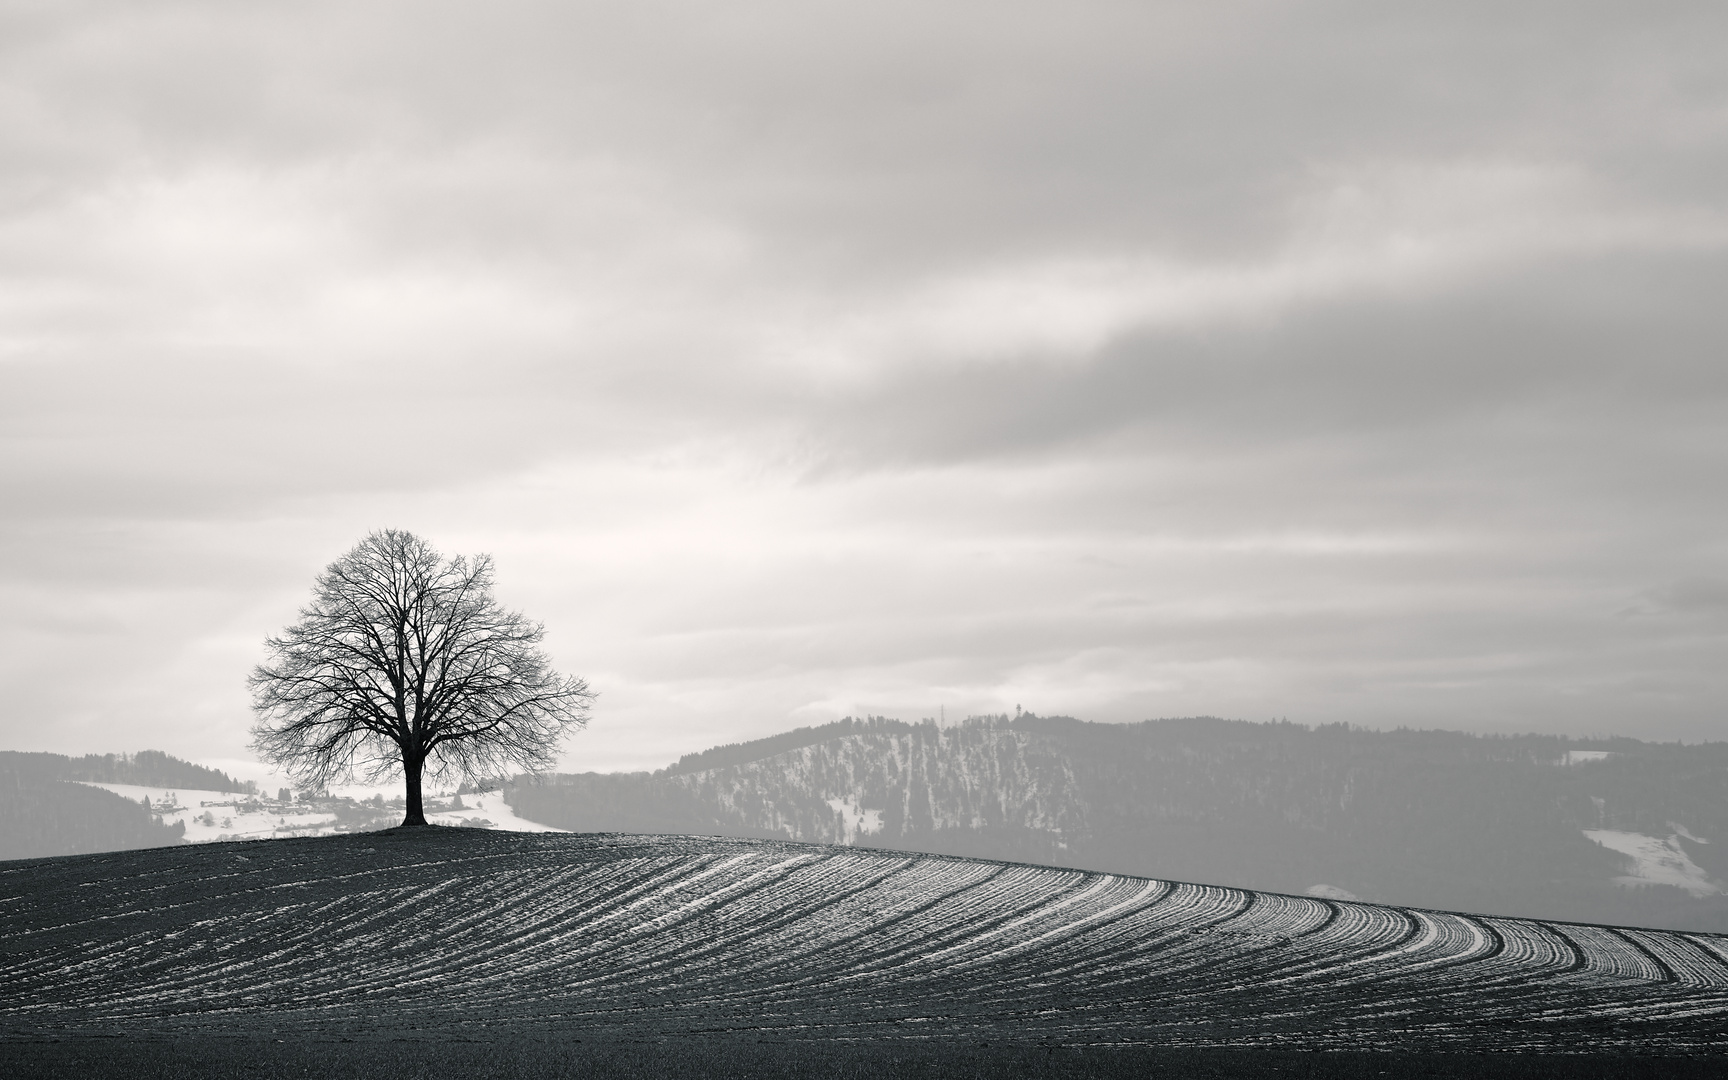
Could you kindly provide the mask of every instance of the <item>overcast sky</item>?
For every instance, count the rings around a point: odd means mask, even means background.
[[[1109,722],[1184,715],[1695,739],[1728,737],[1728,11],[1719,3],[893,3],[52,3],[0,6],[0,747],[78,753],[157,748],[211,762],[246,757],[247,672],[308,597],[314,575],[376,527],[409,528],[449,553],[492,553],[505,602],[546,623],[552,656],[601,691],[593,724],[565,753],[567,769],[650,768],[707,746],[867,712],[914,719],[1027,709]]]

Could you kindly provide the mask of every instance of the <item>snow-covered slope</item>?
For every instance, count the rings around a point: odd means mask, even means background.
[[[1728,886],[1714,880],[1694,862],[1681,843],[1682,836],[1677,832],[1665,837],[1651,836],[1633,832],[1613,830],[1585,830],[1584,834],[1595,842],[1624,855],[1631,861],[1628,871],[1615,879],[1618,884],[1634,887],[1650,885],[1674,886],[1696,897],[1710,896],[1728,891]]]
[[[502,793],[494,791],[480,794],[468,794],[460,796],[464,806],[460,809],[428,810],[426,817],[431,824],[490,829],[515,832],[560,832],[567,831],[519,817],[505,799]],[[447,799],[432,804],[448,806]]]
[[[930,832],[1003,829],[1040,836],[1055,850],[1065,846],[1064,836],[1085,831],[1087,807],[1076,784],[1070,762],[1048,736],[1002,728],[975,726],[859,735],[790,751],[759,762],[674,776],[669,781],[746,827],[810,842],[849,843],[872,839],[882,841]]]
[[[85,786],[96,787],[137,802],[147,801],[150,810],[169,824],[183,823],[187,842],[195,843],[297,836],[329,835],[336,831],[338,816],[332,812],[317,810],[305,803],[281,802],[244,793],[148,787],[140,785],[84,782]]]
[[[402,813],[399,806],[342,800],[281,800],[245,793],[150,787],[138,785],[83,782],[134,801],[147,801],[151,812],[170,824],[184,823],[186,842],[199,843],[332,835],[341,832],[366,831],[398,824]],[[519,818],[498,792],[460,796],[462,808],[453,808],[450,796],[437,796],[427,799],[427,819],[430,823],[524,832],[557,832],[561,829]]]

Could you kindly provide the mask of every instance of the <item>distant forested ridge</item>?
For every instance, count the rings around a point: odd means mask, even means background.
[[[166,825],[143,804],[76,781],[221,791],[241,791],[242,786],[221,772],[180,760],[159,751],[146,750],[133,755],[88,755],[76,758],[50,753],[0,752],[0,860],[151,847],[181,843],[184,825]]]
[[[577,831],[687,832],[842,843],[1024,861],[1284,892],[1333,891],[1376,902],[1560,919],[1728,931],[1728,744],[1683,745],[1531,735],[1497,736],[1188,718],[1121,725],[1028,715],[976,719],[951,727],[880,719],[852,720],[703,752],[656,773],[562,775],[513,783],[506,795],[522,817]],[[1654,884],[1629,857],[1592,836],[1687,862],[1694,876],[1677,884]]]

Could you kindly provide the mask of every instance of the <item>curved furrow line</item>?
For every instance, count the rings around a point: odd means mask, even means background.
[[[1560,942],[1571,955],[1571,960],[1562,971],[1569,976],[1585,970],[1590,965],[1590,960],[1584,948],[1556,925],[1549,923],[1541,923],[1542,928]]]
[[[1621,928],[1609,927],[1608,932],[1642,957],[1649,967],[1658,973],[1656,981],[1666,985],[1679,983],[1679,977],[1671,966],[1664,959],[1636,937]]]
[[[662,934],[646,940],[650,948],[617,949],[614,942],[583,940],[578,948],[546,954],[540,963],[553,977],[545,980],[524,979],[524,965],[470,979],[470,985],[512,984],[509,993],[515,996],[544,994],[544,986],[556,986],[568,992],[579,984],[556,978],[582,963],[585,953],[598,952],[614,961],[600,968],[589,964],[589,984],[629,985],[617,982],[617,973],[626,972],[633,981],[645,984],[685,976],[684,986],[700,980],[701,976],[684,975],[689,969],[701,969],[709,958],[748,948],[754,954],[778,952],[779,932],[832,905],[833,900],[866,890],[894,871],[894,866],[859,863],[816,867],[808,863],[792,867],[781,880],[765,879],[748,893],[738,894],[715,905],[713,910],[692,916],[690,934]],[[778,884],[784,887],[772,893],[776,902],[762,905],[760,917],[748,911],[748,903],[757,894],[768,893]],[[866,878],[861,886],[847,883],[859,877]]]
[[[849,873],[862,876],[862,882],[846,885],[830,897],[815,893],[793,900],[784,911],[762,923],[723,929],[702,946],[644,966],[654,967],[652,983],[676,982],[688,998],[712,1001],[740,995],[755,998],[771,996],[781,983],[773,983],[763,990],[733,990],[717,995],[706,995],[702,989],[714,983],[735,986],[746,975],[770,975],[777,970],[793,969],[801,977],[810,976],[811,960],[842,941],[832,930],[837,915],[851,902],[864,897],[911,864],[909,859],[890,864],[862,864],[845,868]],[[716,964],[709,961],[737,953],[734,964]]]
[[[39,974],[51,979],[56,989],[86,1007],[94,1006],[100,1000],[115,1000],[137,991],[154,970],[168,971],[179,977],[188,964],[212,950],[210,942],[235,921],[232,915],[195,922],[165,935],[157,931],[143,930],[110,942],[94,944],[93,951],[78,959]],[[92,984],[102,987],[103,992],[88,998],[75,997],[77,991]],[[115,970],[125,970],[128,978],[118,988],[111,976]]]
[[[230,901],[250,895],[264,894],[268,889],[303,886],[327,886],[337,882],[353,881],[387,872],[398,875],[405,869],[423,869],[444,872],[454,860],[413,863],[387,868],[368,868],[363,870],[265,886],[254,885],[254,870],[231,871],[200,877],[199,883],[204,889]],[[164,905],[139,905],[131,895],[125,897],[131,905],[126,910],[116,911],[99,908],[88,917],[26,928],[24,935],[50,935],[75,931],[128,918],[147,917],[156,920],[184,908],[202,908],[208,904],[209,896],[201,895]],[[51,908],[56,912],[93,904],[79,897],[55,897]],[[492,860],[505,857],[497,854],[474,857]]]
[[[915,896],[902,899],[899,906],[903,909],[880,914],[870,913],[866,907],[866,918],[874,917],[858,934],[848,935],[844,942],[831,942],[823,951],[833,958],[823,966],[795,973],[790,981],[810,982],[825,979],[836,974],[840,977],[866,975],[865,968],[880,968],[902,958],[909,948],[913,953],[925,948],[933,927],[942,926],[947,920],[930,917],[930,913],[941,909],[943,905],[965,907],[968,895],[985,892],[1000,883],[1002,875],[992,873],[981,878],[973,874],[955,875],[951,871],[937,878],[938,888],[945,878],[960,887],[946,889],[932,902],[926,897],[920,913],[925,918],[907,918],[911,913],[904,909],[905,899],[920,899]],[[867,947],[864,952],[856,948],[861,944]],[[841,944],[852,947],[842,952]],[[868,905],[868,896],[860,898]]]
[[[401,981],[429,965],[437,965],[437,955],[457,954],[472,958],[478,950],[471,947],[497,935],[507,913],[515,912],[537,899],[546,904],[584,884],[572,868],[553,875],[512,874],[510,880],[456,881],[457,891],[439,925],[426,928],[419,936],[397,939],[384,965],[393,981]],[[259,993],[282,986],[291,986],[297,989],[283,1004],[313,1002],[320,996],[318,984],[309,984],[303,972],[310,959],[303,946],[317,936],[307,935],[276,943],[279,947],[262,958],[269,966],[259,971],[260,981],[248,986],[236,986],[237,993]],[[342,950],[352,947],[344,934],[338,933],[332,947]],[[427,956],[427,941],[436,942],[432,957]],[[331,988],[340,993],[341,982]]]
[[[351,897],[341,907],[353,909],[345,918],[333,920],[326,905],[321,917],[312,920],[292,934],[292,944],[287,950],[287,966],[301,973],[302,992],[321,983],[339,988],[348,984],[358,974],[372,970],[364,965],[332,969],[320,961],[338,950],[351,954],[388,936],[388,929],[374,928],[380,923],[389,923],[393,916],[409,911],[426,900],[426,892],[422,887],[408,886],[381,893]],[[152,993],[182,994],[188,998],[208,997],[211,984],[232,989],[233,984],[225,978],[220,984],[207,983],[212,967],[225,970],[229,963],[225,959],[220,965],[180,965],[179,977],[150,987]],[[258,946],[275,952],[285,936],[274,912],[251,912],[247,921],[268,920],[268,924],[258,937]],[[230,927],[221,928],[221,935],[246,946],[254,943],[252,939]]]
[[[827,996],[839,995],[851,1000],[866,1000],[886,987],[895,987],[894,994],[909,992],[919,984],[921,976],[913,966],[921,954],[918,940],[907,936],[937,925],[926,918],[940,904],[925,904],[923,912],[897,912],[873,925],[865,925],[828,951],[820,964],[788,972],[773,989],[775,999],[786,999],[816,990]],[[978,891],[995,882],[963,879],[947,892],[944,899],[964,901],[967,891]],[[736,998],[735,992],[722,997]]]
[[[1728,935],[1700,933],[1679,933],[1675,936],[1683,937],[1695,947],[1716,958],[1723,963],[1728,964]]]
[[[381,912],[355,912],[348,918],[328,927],[327,941],[316,940],[312,943],[322,948],[306,958],[311,963],[338,952],[352,959],[341,972],[332,970],[326,978],[313,980],[299,996],[299,1002],[310,1002],[350,992],[347,988],[356,984],[368,987],[388,982],[396,970],[418,958],[417,950],[425,936],[424,929],[417,933],[405,928],[419,928],[413,916],[432,907],[427,902],[446,892],[456,892],[459,880],[453,879],[413,890],[409,896]]]
[[[1064,874],[1042,882],[1029,868],[1015,867],[974,890],[956,895],[951,903],[932,909],[919,939],[895,950],[892,955],[879,954],[863,973],[877,979],[906,968],[931,971],[931,958],[964,949],[999,928],[1026,917],[1049,904],[1057,903],[1085,890],[1096,875]]]
[[[1479,922],[1460,915],[1409,909],[1405,914],[1423,924],[1423,932],[1412,942],[1376,957],[1376,961],[1383,962],[1395,976],[1402,977],[1416,973],[1480,962],[1499,950],[1501,943],[1498,935],[1492,934]]]
[[[1503,938],[1480,922],[1459,915],[1410,909],[1402,913],[1422,927],[1421,932],[1399,946],[1379,951],[1354,965],[1350,977],[1328,977],[1328,988],[1334,992],[1359,995],[1364,984],[1375,983],[1382,985],[1381,1003],[1399,1014],[1416,1011],[1413,1007],[1442,993],[1452,982],[1474,982],[1475,967],[1503,950]],[[1425,977],[1419,988],[1410,984],[1416,976]]]
[[[1556,937],[1546,925],[1531,921],[1494,917],[1478,917],[1479,921],[1499,936],[1506,945],[1500,957],[1508,965],[1514,965],[1519,973],[1556,973],[1572,970],[1576,960],[1576,953],[1570,944]]]
[[[529,976],[541,971],[558,971],[591,956],[628,957],[632,965],[646,961],[641,944],[647,938],[655,938],[647,951],[679,948],[680,935],[672,931],[711,908],[724,905],[741,895],[765,890],[785,879],[800,865],[808,861],[806,857],[794,857],[773,863],[721,884],[715,890],[690,898],[680,897],[669,902],[675,906],[618,930],[608,937],[594,936],[578,950],[551,954],[528,964],[515,973],[518,977]],[[571,989],[592,984],[605,984],[611,973],[603,970],[585,979],[574,980],[564,984]]]
[[[1327,900],[1315,902],[1321,909],[1311,913],[1306,925],[1295,931],[1277,948],[1255,957],[1252,969],[1237,975],[1244,985],[1252,985],[1256,993],[1271,997],[1308,993],[1302,987],[1308,982],[1322,977],[1342,960],[1346,963],[1365,958],[1371,959],[1396,939],[1400,924],[1386,920],[1369,920],[1358,918],[1363,913]],[[1376,926],[1381,930],[1375,937],[1364,936],[1362,926]]]
[[[1484,917],[1469,917],[1489,933],[1496,936],[1503,944],[1499,952],[1475,959],[1469,968],[1432,987],[1435,994],[1451,993],[1451,983],[1467,984],[1473,992],[1495,991],[1508,1000],[1521,995],[1553,993],[1553,988],[1572,985],[1569,980],[1578,967],[1576,947],[1539,924],[1515,920]]]
[[[775,988],[780,996],[814,986],[832,987],[836,976],[851,975],[867,979],[872,963],[917,948],[918,934],[925,929],[923,920],[929,913],[964,892],[986,885],[1003,868],[986,864],[957,867],[917,863],[885,879],[879,890],[887,899],[873,902],[867,894],[856,898],[857,915],[842,933],[818,940],[812,954],[831,956],[825,966],[806,966],[796,969]],[[720,1001],[736,999],[739,991],[729,991],[711,1000]],[[849,913],[835,912],[830,918],[846,923]]]
[[[612,879],[598,877],[585,866],[524,870],[492,889],[484,887],[492,882],[468,883],[475,890],[462,898],[467,911],[459,921],[426,926],[419,937],[404,940],[400,950],[412,953],[408,961],[397,965],[392,984],[410,983],[427,972],[448,968],[448,957],[459,956],[464,965],[507,963],[526,950],[540,948],[568,927],[567,912],[573,908],[603,912],[639,898],[643,889],[689,871],[688,862],[669,860],[656,868],[633,864],[623,869],[637,871],[641,881],[624,880],[621,887]]]
[[[367,998],[396,997],[404,984],[423,979],[427,973],[448,968],[454,959],[473,960],[473,949],[463,950],[445,936],[445,926],[433,921],[418,927],[415,933],[399,932],[386,956],[382,956],[359,993]],[[549,917],[556,918],[558,910],[524,910],[506,890],[483,904],[479,896],[462,897],[482,921],[503,929],[502,938],[491,949],[492,961],[505,964],[532,943]],[[320,980],[305,987],[295,1003],[311,1008],[348,993],[353,979]],[[578,870],[562,891],[568,897],[581,897],[596,883]],[[335,926],[331,931],[345,950],[354,948],[353,936],[344,932],[350,928]],[[689,870],[688,866],[674,866],[674,870]]]
[[[989,891],[1011,868],[1002,865],[981,863],[970,866],[940,866],[933,886],[941,890],[932,897],[909,892],[895,905],[884,910],[847,943],[855,947],[851,969],[840,974],[839,979],[853,981],[874,979],[883,971],[921,953],[929,945],[930,927],[938,927],[942,943],[966,932],[964,927],[955,928],[952,912],[972,910],[981,906],[978,897],[989,897]]]
[[[141,960],[162,936],[158,930],[141,929],[107,942],[92,943],[90,951],[70,959],[64,951],[45,946],[37,946],[25,951],[9,951],[6,973],[7,990],[11,993],[26,994],[42,989],[64,990],[76,986],[84,978],[104,978],[114,963],[124,965]]]
[[[572,866],[572,872],[583,876],[575,879],[563,902],[526,915],[505,900],[498,911],[489,914],[494,926],[501,925],[510,929],[481,959],[492,965],[507,964],[528,949],[543,957],[570,936],[591,936],[592,927],[660,902],[670,893],[692,889],[722,868],[720,855],[698,860],[674,857],[658,860],[621,860],[603,864],[609,873],[597,873],[591,865]],[[572,921],[571,908],[580,908],[580,914]],[[427,962],[442,963],[436,956]]]
[[[1337,972],[1350,970],[1373,962],[1384,955],[1400,952],[1423,931],[1423,925],[1401,910],[1328,900],[1322,900],[1337,913],[1324,927],[1302,938],[1302,951],[1309,954],[1287,966],[1281,974],[1261,980],[1259,985],[1263,988],[1283,986],[1302,980],[1328,978]]]
[[[925,954],[924,961],[931,966],[938,966],[941,960],[962,949],[969,953],[940,970],[945,973],[964,971],[1064,937],[1080,933],[1095,920],[1109,918],[1136,906],[1149,897],[1163,892],[1157,883],[1103,875],[1065,896],[1055,896],[1026,912],[1006,919],[964,940]],[[976,952],[986,943],[999,940],[1006,942],[988,952]]]
[[[1221,895],[1239,896],[1239,906],[1228,915],[1213,921],[1239,923],[1250,939],[1289,955],[1254,973],[1256,977],[1313,964],[1311,949],[1299,943],[1306,939],[1325,940],[1339,922],[1340,912],[1332,902],[1287,896],[1220,890]],[[1197,932],[1214,928],[1197,922],[1186,926],[1160,928],[1164,933],[1134,943],[1133,956],[1122,958],[1118,964],[1131,963],[1164,978],[1176,972],[1171,960],[1180,957],[1172,942],[1192,946],[1210,942],[1215,935]],[[1235,958],[1227,954],[1209,967],[1215,972]],[[1285,932],[1280,913],[1289,923]]]
[[[1215,957],[1213,929],[1246,914],[1253,907],[1254,895],[1240,890],[1183,884],[1164,895],[1179,898],[1179,910],[1186,914],[1182,922],[1173,922],[1163,900],[1148,906],[1147,912],[1155,917],[1146,924],[1146,933],[1137,940],[1125,940],[1121,949],[1086,969],[1087,985],[1095,989],[1128,988],[1149,982],[1164,988],[1172,995],[1182,992],[1183,980],[1193,971],[1208,969]]]
[[[1181,962],[1181,953],[1172,947],[1169,938],[1133,940],[1114,935],[1098,940],[1090,957],[1082,950],[1074,963],[1053,964],[1046,970],[1024,976],[1032,983],[1043,983],[1055,976],[1067,979],[1084,977],[1089,985],[1118,985],[1125,993],[1156,980],[1161,984],[1204,971],[1204,981],[1189,985],[1190,998],[1218,992],[1234,993],[1305,956],[1294,942],[1334,917],[1328,909],[1301,898],[1237,891],[1238,905],[1232,912],[1216,916],[1208,923],[1182,928],[1182,942],[1206,953],[1199,964]],[[1076,947],[1092,946],[1090,938],[1077,939]]]
[[[1240,939],[1238,926],[1254,907],[1254,895],[1241,890],[1218,890],[1215,896],[1202,895],[1196,904],[1194,886],[1172,886],[1146,897],[1146,902],[1121,917],[1056,946],[1050,965],[1039,965],[1043,970],[1071,978],[1084,974],[1089,982],[1113,978],[1115,973],[1133,968],[1156,971],[1159,979],[1168,979],[1180,973],[1184,955],[1206,949],[1223,959],[1229,949],[1221,947]],[[1181,907],[1185,917],[1179,922],[1168,918],[1174,905],[1167,901],[1179,891],[1183,892]],[[1254,934],[1253,922],[1241,933]]]
[[[1205,939],[1205,933],[1213,924],[1239,916],[1251,901],[1240,891],[1182,883],[1169,883],[1170,887],[1128,917],[1118,928],[1118,939],[1125,944],[1126,953],[1144,963],[1154,961],[1161,972],[1170,971],[1172,961]],[[1112,963],[1107,955],[1091,966],[1094,978],[1108,977],[1105,973],[1137,961],[1123,958]]]
[[[1671,979],[1671,973],[1665,971],[1648,955],[1626,938],[1609,928],[1574,924],[1566,927],[1563,936],[1569,939],[1578,950],[1582,960],[1575,977],[1581,980],[1613,983],[1625,981],[1658,984]]]
[[[1151,916],[1151,909],[1170,893],[1171,883],[1147,879],[1118,879],[1140,885],[1128,900],[1096,911],[1065,926],[1052,929],[1037,937],[1020,942],[991,958],[992,962],[1003,965],[1017,963],[1019,953],[1037,949],[1036,955],[1025,960],[1035,973],[1033,983],[1077,974],[1081,971],[1111,964],[1117,950],[1141,937]]]
[[[1654,933],[1632,928],[1618,928],[1618,933],[1636,944],[1670,973],[1674,982],[1689,987],[1703,986],[1728,988],[1728,960],[1701,946],[1699,942],[1689,935]]]
[[[129,992],[122,991],[112,1002],[114,1007],[137,1007],[157,1001],[173,1001],[177,1010],[229,993],[228,984],[220,979],[238,962],[232,954],[238,946],[249,944],[245,934],[235,932],[248,923],[270,918],[270,913],[250,912],[212,921],[191,944],[192,948],[172,960],[173,977],[159,979]],[[354,924],[322,927],[315,937],[340,938],[353,956],[365,955],[367,949],[389,938],[388,924],[399,914],[425,902],[428,890],[416,887],[403,887],[383,893],[353,897]],[[379,966],[361,963],[324,977],[342,987],[357,977],[365,979]],[[450,883],[437,883],[429,888],[438,893],[449,891]],[[361,934],[353,934],[352,925],[370,928]]]

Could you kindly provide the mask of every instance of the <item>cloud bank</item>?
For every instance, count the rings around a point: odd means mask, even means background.
[[[603,691],[595,722],[566,755],[571,768],[650,768],[687,751],[851,713],[952,717],[1024,707],[1111,721],[1184,714],[1720,738],[1728,577],[1724,500],[1728,254],[1726,17],[1715,4],[1459,6],[1422,13],[1363,3],[828,5],[314,3],[279,9],[191,4],[14,5],[0,27],[0,649],[0,740],[16,748],[240,757],[248,722],[243,677],[324,566],[373,527],[409,527],[451,552],[492,552],[507,599],[547,623],[556,658]]]

